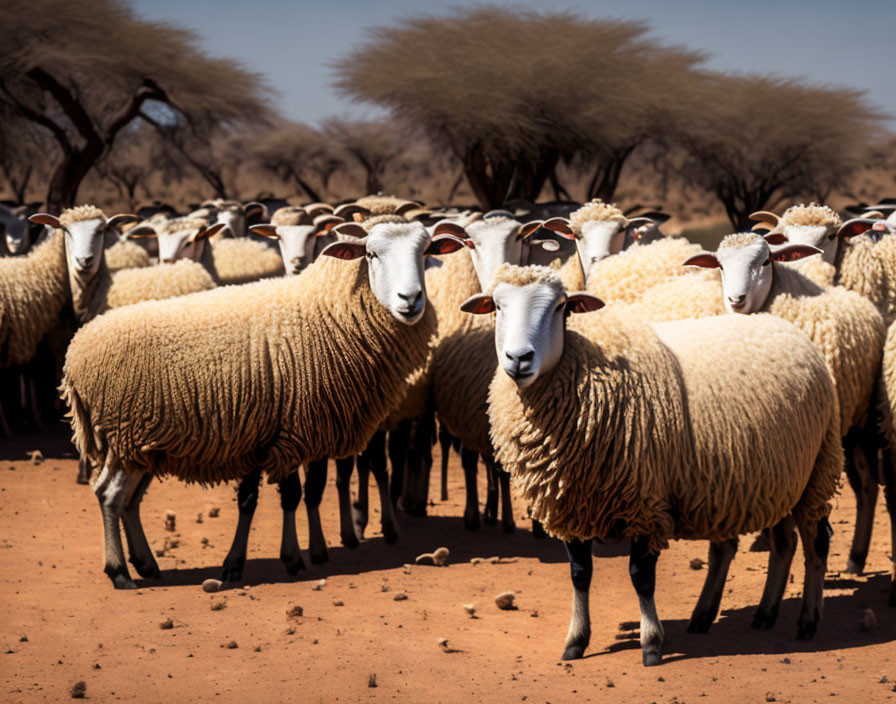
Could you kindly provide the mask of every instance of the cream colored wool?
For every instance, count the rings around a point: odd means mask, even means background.
[[[625,302],[635,301],[647,290],[671,277],[692,274],[694,269],[683,266],[684,261],[702,251],[700,247],[683,238],[675,237],[668,237],[646,244],[634,244],[619,254],[605,258],[594,265],[588,284],[588,292],[598,296],[608,303],[620,301]]]
[[[58,323],[69,297],[68,274],[63,233],[56,229],[48,239],[23,256],[0,258],[0,367],[25,363],[33,357],[39,343]]]
[[[224,238],[205,247],[200,261],[205,266],[216,282],[220,285],[243,284],[268,278],[284,276],[285,272],[281,254],[273,248],[247,238]]]
[[[369,195],[355,200],[356,204],[369,210],[372,216],[395,214],[396,210],[410,201],[390,195]],[[402,221],[406,221],[404,217]]]
[[[783,213],[775,230],[779,230],[786,226],[823,226],[831,230],[836,230],[842,223],[840,216],[828,206],[813,203],[807,204],[800,204],[792,206]]]
[[[896,319],[896,237],[886,236],[876,243],[864,234],[850,239],[842,245],[837,270],[837,283],[842,286],[867,298],[876,306],[883,316],[887,326]]]
[[[571,317],[558,366],[522,390],[502,371],[497,371],[489,392],[489,413],[497,461],[512,474],[514,486],[532,506],[533,515],[549,533],[564,540],[648,536],[651,550],[664,549],[672,538],[723,540],[772,525],[791,512],[801,521],[815,520],[829,513],[828,501],[836,492],[843,462],[834,391],[823,361],[813,344],[789,323],[768,315],[742,316],[734,315],[651,326],[636,322],[610,309]],[[497,281],[504,281],[509,268],[501,268]]]
[[[367,218],[360,223],[365,230],[369,232],[376,224],[385,223],[404,223],[409,222],[403,216],[388,213],[387,214],[375,215]]]
[[[100,218],[106,220],[107,218],[103,211],[95,206],[91,205],[84,205],[66,209],[59,215],[58,220],[61,226],[67,226],[77,222]]]
[[[270,222],[272,225],[295,226],[306,224],[312,224],[312,219],[303,208],[295,206],[287,206],[279,209],[272,214]]]
[[[834,266],[824,261],[820,255],[815,255],[791,262],[786,263],[787,266],[800,272],[801,274],[820,286],[834,286],[836,282],[837,272]]]
[[[283,478],[303,464],[327,456],[342,457],[360,452],[405,391],[405,379],[424,359],[437,324],[434,311],[428,306],[420,322],[410,327],[395,320],[370,292],[366,260],[344,261],[322,256],[299,277],[286,277],[117,309],[85,326],[70,344],[61,390],[69,406],[76,448],[96,466],[103,466],[109,451],[126,467],[206,485],[241,477],[260,466],[272,482]]]
[[[209,273],[198,263],[188,260],[180,260],[171,264],[163,264],[148,268],[138,268],[124,269],[113,273],[110,286],[105,296],[106,310],[147,301],[167,299],[213,289],[216,285]]]
[[[628,219],[616,205],[606,203],[598,198],[584,205],[570,214],[569,218],[570,226],[576,236],[580,237],[582,233],[582,227],[586,222],[593,221],[615,221],[621,224],[628,224]]]
[[[147,267],[151,265],[150,256],[146,250],[133,242],[123,240],[116,243],[105,249],[104,254],[106,264],[110,270],[114,272],[122,269]]]
[[[889,326],[884,348],[880,386],[880,409],[883,416],[882,429],[892,455],[896,460],[896,322]],[[896,568],[896,561],[893,566]]]

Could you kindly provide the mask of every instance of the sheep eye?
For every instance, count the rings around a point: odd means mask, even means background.
[[[762,266],[768,266],[770,263],[770,259],[767,258],[763,263]]]
[[[828,235],[828,239],[831,240],[832,240],[836,237],[836,233],[832,233]]]
[[[368,260],[372,260],[376,258],[378,258],[376,254],[376,253],[368,251],[366,254]]]

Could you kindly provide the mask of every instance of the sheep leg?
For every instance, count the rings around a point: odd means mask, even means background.
[[[256,469],[243,477],[238,488],[237,497],[239,515],[237,526],[230,550],[224,561],[222,569],[222,581],[239,581],[242,577],[243,571],[247,557],[248,540],[252,521],[258,500],[261,475],[261,469]]]
[[[403,421],[393,430],[389,432],[388,443],[388,452],[392,470],[390,490],[391,499],[394,506],[403,507],[403,501],[400,506],[400,502],[405,490],[405,468],[411,433],[411,422]]]
[[[408,490],[405,497],[405,511],[412,515],[421,517],[426,516],[428,501],[430,476],[432,464],[432,444],[434,421],[432,414],[427,414],[413,423],[414,429],[411,444],[409,448],[407,465],[408,471]]]
[[[510,487],[510,474],[499,467],[501,465],[495,465],[495,468],[499,482],[501,497],[501,504],[502,526],[505,533],[513,533],[515,529],[515,523],[513,517],[512,497]]]
[[[827,518],[822,518],[816,522],[798,525],[805,559],[805,572],[802,609],[798,622],[797,640],[808,640],[814,637],[823,613],[823,588],[831,537],[833,532]]]
[[[352,511],[355,533],[358,539],[363,539],[369,520],[369,485],[370,469],[372,454],[367,447],[356,459],[358,482],[358,497],[352,506]]]
[[[531,528],[533,537],[537,540],[541,540],[547,538],[548,536],[541,522],[533,518],[532,519],[532,528]],[[528,512],[531,518],[531,507],[529,507]]]
[[[482,517],[484,525],[494,525],[497,523],[498,503],[498,484],[495,466],[483,455],[483,460],[485,464],[487,484],[486,491],[486,499]]]
[[[442,424],[440,424],[439,431],[439,439],[441,451],[441,484],[440,501],[448,501],[448,465],[450,457],[450,452],[453,438]]]
[[[664,632],[656,610],[654,598],[658,554],[650,552],[648,540],[642,537],[631,540],[631,546],[629,570],[632,583],[638,596],[641,614],[640,631],[640,642],[642,649],[642,661],[644,666],[653,666],[661,664]]]
[[[280,559],[284,564],[289,575],[295,575],[305,567],[299,546],[296,529],[296,511],[302,496],[302,489],[298,471],[294,471],[278,482],[283,518],[281,541]]]
[[[79,456],[78,465],[78,474],[76,480],[77,484],[88,485],[91,474],[91,471],[89,463],[85,458]]]
[[[377,432],[368,444],[370,470],[377,484],[380,499],[381,513],[381,528],[384,539],[387,544],[395,544],[398,538],[390,492],[388,469],[386,461],[386,437],[385,432]]]
[[[159,568],[145,535],[139,513],[140,504],[147,489],[152,480],[152,474],[144,473],[124,507],[122,518],[128,548],[129,560],[134,566],[140,576],[144,578],[160,579],[161,575]]]
[[[478,462],[478,453],[462,447],[461,454],[461,460],[465,478],[466,490],[466,505],[463,518],[464,522],[464,527],[468,530],[478,530],[480,527],[480,523],[478,503],[478,488],[477,484]]]
[[[123,468],[115,457],[110,453],[107,457],[102,471],[95,484],[94,491],[99,501],[103,519],[105,552],[105,572],[112,581],[115,589],[136,589],[136,584],[131,580],[126,563],[121,539],[119,522],[127,499],[133,494],[142,477],[140,472]]]
[[[752,628],[766,630],[772,628],[776,621],[780,604],[786,587],[792,561],[796,548],[796,536],[794,530],[795,521],[789,516],[783,519],[770,529],[770,549],[766,582],[761,600],[752,622]]]
[[[886,504],[890,519],[891,539],[891,584],[888,605],[896,608],[896,448],[884,449],[881,470],[882,479],[885,489]]]
[[[718,614],[729,567],[736,554],[739,539],[734,538],[724,541],[710,543],[708,558],[708,570],[705,582],[696,606],[689,621],[687,632],[692,633],[707,633]]]
[[[309,551],[312,564],[322,564],[328,561],[328,553],[320,517],[319,509],[326,483],[328,465],[327,458],[319,461],[309,463],[306,468],[305,495],[305,500],[309,529]]]
[[[565,543],[565,545],[570,564],[570,574],[574,589],[573,608],[571,621],[562,658],[564,660],[581,659],[590,641],[590,633],[589,590],[593,572],[593,567],[591,551],[592,540],[581,541],[576,540]]]
[[[356,548],[359,544],[354,525],[350,489],[351,477],[354,471],[355,461],[354,455],[335,460],[337,474],[336,483],[339,507],[340,525],[340,537],[342,545],[349,548]]]
[[[846,472],[850,485],[856,496],[856,517],[852,544],[845,572],[855,574],[862,574],[869,550],[875,510],[879,488],[872,471],[877,461],[877,447],[872,448],[869,428],[852,428],[844,439],[844,450],[846,461]]]

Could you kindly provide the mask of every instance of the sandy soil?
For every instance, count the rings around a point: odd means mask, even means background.
[[[705,544],[677,542],[659,559],[657,604],[666,629],[666,660],[660,668],[642,668],[638,642],[638,605],[628,578],[625,546],[604,546],[592,587],[593,637],[587,658],[569,664],[559,661],[572,602],[565,553],[559,541],[534,541],[518,504],[516,533],[506,537],[498,526],[471,533],[462,530],[462,472],[455,456],[450,464],[450,501],[434,503],[427,519],[400,516],[400,543],[387,546],[378,535],[376,511],[366,540],[354,551],[339,546],[335,488],[328,487],[322,509],[330,545],[330,562],[289,578],[279,562],[280,510],[275,488],[266,485],[256,514],[243,586],[212,594],[202,592],[201,581],[218,575],[236,523],[235,491],[228,485],[209,490],[169,481],[152,486],[143,504],[144,525],[154,550],[175,538],[180,544],[159,558],[164,578],[131,592],[114,591],[102,571],[101,518],[90,489],[75,484],[76,464],[62,432],[0,443],[0,628],[2,699],[7,702],[64,700],[75,682],[85,681],[87,698],[96,701],[275,701],[298,697],[298,701],[540,702],[718,702],[895,701],[896,690],[896,610],[885,607],[889,546],[885,512],[881,498],[866,576],[843,576],[854,504],[848,489],[839,500],[831,520],[836,530],[827,584],[824,621],[814,642],[794,640],[802,573],[800,553],[776,629],[767,633],[750,630],[749,622],[764,581],[766,554],[748,552],[752,538],[743,539],[726,588],[722,615],[708,635],[688,635],[684,629],[705,575],[690,568],[692,558],[706,556]],[[440,545],[451,549],[450,567],[403,566]],[[493,603],[496,593],[516,590],[519,610],[499,611]],[[861,628],[864,609],[873,609],[880,627],[868,633]],[[38,466],[25,459],[24,451],[40,448],[47,459]],[[176,533],[163,528],[167,510],[177,513]],[[470,564],[477,557],[501,556],[501,563]],[[475,620],[463,611],[467,603],[476,604]],[[305,549],[307,533],[302,519],[299,538]],[[212,506],[221,508],[219,518],[208,517]],[[301,605],[301,618],[286,614]]]

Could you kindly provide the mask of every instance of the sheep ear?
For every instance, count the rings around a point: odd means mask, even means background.
[[[303,206],[304,210],[313,218],[323,214],[333,214],[333,207],[328,204],[320,202],[316,202]]]
[[[280,238],[276,231],[276,226],[269,224],[262,224],[260,225],[254,225],[249,227],[249,230],[254,233],[266,237],[279,240]]]
[[[773,261],[784,262],[796,261],[809,256],[822,253],[822,250],[814,246],[801,244],[790,244],[770,253],[770,257]]]
[[[574,234],[569,221],[567,219],[560,217],[555,217],[544,221],[542,225],[545,228],[566,237],[569,239],[574,239]]]
[[[874,220],[866,218],[854,218],[842,224],[837,233],[837,237],[848,238],[862,234],[872,228],[876,224]]]
[[[433,237],[444,234],[450,234],[462,239],[468,239],[469,236],[465,229],[459,224],[451,222],[441,222],[436,225],[433,231]]]
[[[526,239],[543,226],[544,221],[540,220],[535,220],[523,224],[520,228],[517,235],[517,239]]]
[[[417,203],[412,201],[407,201],[395,209],[395,215],[405,215],[409,211],[417,209],[421,206]]]
[[[57,217],[46,213],[38,213],[28,217],[29,221],[33,223],[47,226],[53,228],[59,229],[61,226]]]
[[[367,218],[371,215],[370,211],[366,208],[355,203],[348,203],[337,207],[333,212],[333,214],[345,218],[346,220],[353,219],[355,215],[359,215],[363,218]]]
[[[769,222],[773,224],[773,226],[777,225],[779,221],[779,216],[772,212],[768,211],[756,211],[749,215],[749,219],[759,222]]]
[[[349,236],[361,239],[367,237],[367,233],[361,225],[351,222],[347,222],[335,226],[333,230],[336,234]]]
[[[454,252],[464,247],[464,240],[449,234],[434,235],[429,244],[424,251],[424,255],[442,255]]]
[[[461,304],[460,309],[465,312],[473,314],[485,314],[494,312],[495,308],[494,300],[489,296],[485,294],[475,294],[467,299]]]
[[[789,241],[786,235],[782,233],[778,232],[767,232],[763,237],[766,242],[771,245],[781,245],[785,244]]]
[[[694,266],[706,268],[720,268],[721,266],[715,254],[709,253],[702,253],[691,257],[682,264],[685,266]]]
[[[196,241],[200,239],[212,237],[222,230],[228,227],[225,223],[218,223],[199,232],[191,238],[192,241]]]
[[[313,224],[318,228],[316,234],[318,236],[329,233],[331,229],[345,222],[343,218],[327,213],[314,217]]]
[[[267,208],[264,204],[256,201],[246,203],[243,207],[243,211],[248,218],[254,213],[261,214],[266,217],[268,213]]]
[[[329,244],[320,254],[346,260],[353,260],[364,256],[366,252],[366,245],[360,242],[346,241],[340,241]]]
[[[565,306],[566,313],[583,313],[598,310],[604,307],[605,303],[598,297],[584,292],[575,292],[569,294]]]
[[[126,234],[128,238],[138,238],[157,237],[157,233],[151,225],[146,224],[142,224],[130,229]]]
[[[643,212],[634,219],[645,218],[658,225],[667,221],[673,217],[669,214],[658,210]]]
[[[118,214],[107,220],[105,227],[107,229],[111,229],[127,223],[138,221],[140,218],[134,214]]]

